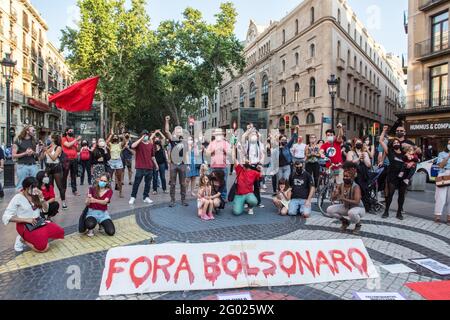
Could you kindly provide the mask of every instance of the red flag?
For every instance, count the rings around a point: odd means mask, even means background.
[[[83,80],[71,86],[60,92],[53,95],[49,98],[49,103],[54,103],[59,109],[63,109],[72,112],[77,112],[90,111],[93,103],[95,93],[98,83],[100,77],[95,77]]]

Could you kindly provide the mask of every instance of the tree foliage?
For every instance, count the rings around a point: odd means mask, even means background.
[[[242,71],[244,63],[242,46],[234,34],[237,12],[231,2],[221,4],[219,13],[215,15],[215,21],[212,25],[205,21],[200,11],[190,7],[185,10],[180,21],[172,20],[162,21],[155,32],[150,30],[150,19],[145,10],[147,0],[131,0],[131,9],[125,10],[125,0],[78,0],[81,14],[81,20],[78,30],[67,28],[62,31],[62,47],[67,53],[67,57],[78,79],[96,75],[101,75],[99,90],[101,97],[113,112],[132,129],[137,130],[161,127],[165,115],[171,114],[176,124],[183,124],[185,116],[198,114],[200,106],[200,98],[205,95],[211,98],[222,81],[224,74]]]

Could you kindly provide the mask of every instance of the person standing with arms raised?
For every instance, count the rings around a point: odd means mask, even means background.
[[[152,204],[153,202],[149,196],[153,174],[154,169],[159,170],[157,162],[155,158],[154,150],[154,146],[151,142],[150,136],[148,131],[144,130],[139,140],[132,144],[132,149],[135,150],[136,156],[136,161],[135,165],[136,171],[133,187],[131,198],[129,202],[130,205],[134,205],[138,191],[140,185],[143,179],[145,179],[144,192],[143,194],[144,202],[148,204]]]

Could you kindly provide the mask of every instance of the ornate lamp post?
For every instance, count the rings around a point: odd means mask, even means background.
[[[7,149],[12,150],[12,140],[15,136],[15,132],[14,128],[11,128],[11,105],[10,88],[14,75],[14,70],[17,63],[11,59],[11,54],[7,53],[4,58],[1,62],[2,70],[2,74],[5,79],[6,84],[7,116],[6,122],[7,124]],[[15,188],[15,165],[11,154],[10,156],[6,157],[4,167],[4,180],[5,188]]]
[[[327,82],[329,89],[329,93],[331,97],[332,101],[332,124],[332,128],[336,127],[335,126],[335,119],[334,115],[335,111],[335,100],[337,92],[337,87],[339,83],[339,81],[334,74],[332,74]]]

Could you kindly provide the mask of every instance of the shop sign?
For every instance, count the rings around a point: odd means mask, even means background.
[[[408,135],[433,135],[446,134],[450,134],[450,119],[441,119],[443,120],[428,121],[408,122],[406,128]]]

